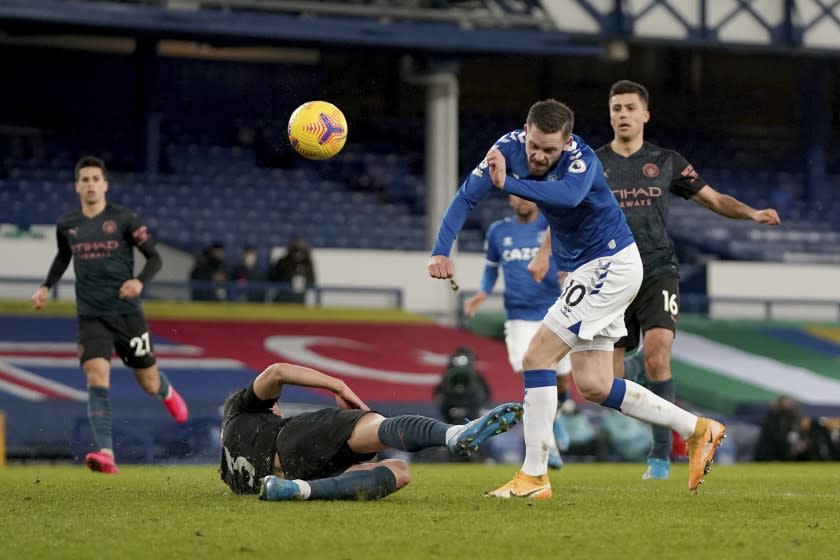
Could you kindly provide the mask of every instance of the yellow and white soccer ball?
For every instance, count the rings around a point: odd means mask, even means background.
[[[328,102],[319,100],[305,103],[298,107],[291,115],[288,123],[287,132],[291,145],[299,154],[308,159],[315,160],[324,160],[336,155],[341,151],[346,141],[348,129],[347,122],[342,112],[334,105]]]

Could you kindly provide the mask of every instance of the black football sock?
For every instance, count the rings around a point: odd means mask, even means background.
[[[160,382],[160,386],[157,395],[164,399],[169,395],[170,383],[166,374],[161,371],[159,371]]]
[[[446,432],[450,425],[431,418],[414,415],[403,415],[385,419],[380,425],[378,431],[379,440],[386,445],[395,449],[412,452],[431,447],[442,446],[446,444]]]
[[[335,500],[378,499],[397,491],[397,482],[394,474],[388,467],[378,467],[370,470],[361,470],[346,472],[338,476],[311,481],[307,481],[311,490],[308,500]]]
[[[558,390],[558,408],[559,408],[568,400],[569,396],[568,390],[562,391],[562,392]]]
[[[88,417],[96,445],[98,449],[113,449],[112,432],[112,418],[111,403],[109,397],[109,388],[101,386],[90,386],[88,389],[89,394],[88,407]]]

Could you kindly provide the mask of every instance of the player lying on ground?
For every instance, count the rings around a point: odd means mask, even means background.
[[[476,449],[490,437],[506,431],[521,420],[524,408],[518,403],[508,403],[496,407],[478,419],[461,426],[451,425],[424,416],[406,415],[387,418],[373,411],[341,380],[299,365],[277,363],[268,367],[247,387],[233,394],[225,401],[222,435],[221,479],[236,493],[258,493],[263,500],[321,499],[332,500],[373,499],[387,496],[409,483],[411,479],[408,463],[393,458],[366,464],[380,451],[391,449],[413,452],[431,447],[446,446],[452,453],[461,454]],[[277,402],[284,384],[325,389],[334,393],[339,409],[327,408],[287,418],[282,416]]]

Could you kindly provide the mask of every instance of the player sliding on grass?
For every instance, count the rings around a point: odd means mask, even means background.
[[[455,426],[422,416],[406,415],[387,418],[373,411],[341,380],[302,366],[280,363],[267,367],[251,384],[230,396],[223,405],[221,478],[236,494],[258,493],[262,500],[345,500],[382,498],[410,483],[411,477],[408,463],[393,458],[367,464],[377,452],[391,448],[411,452],[431,447],[446,446],[453,453],[462,454],[475,449],[493,435],[504,432],[520,421],[524,410],[520,404],[508,403],[496,407],[481,417],[462,426]],[[325,389],[334,393],[339,409],[327,408],[286,418],[282,416],[277,401],[284,384]]]

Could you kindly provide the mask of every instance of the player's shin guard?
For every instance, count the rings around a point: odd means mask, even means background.
[[[553,423],[556,412],[558,398],[556,386],[556,374],[555,370],[528,370],[524,372],[523,377],[525,388],[524,411],[524,425],[525,457],[522,470],[526,475],[537,476],[547,473],[548,450],[553,446]]]
[[[449,425],[434,419],[413,415],[404,415],[385,419],[378,427],[378,438],[384,444],[395,449],[412,452],[436,446],[442,446],[446,444],[446,433]]]
[[[309,481],[310,493],[306,499],[335,500],[375,499],[381,498],[397,491],[397,482],[395,474],[387,467],[382,466],[369,470],[350,471],[335,477]]]
[[[652,458],[665,459],[669,459],[671,452],[673,442],[670,427],[654,425],[652,430],[653,436],[653,445],[649,456]],[[669,402],[673,403],[675,400],[675,387],[673,377],[665,381],[648,383],[648,389],[656,395]]]
[[[696,416],[682,409],[635,383],[624,379],[614,379],[609,396],[601,405],[615,409],[628,416],[659,426],[666,426],[676,431],[684,438],[690,437],[694,432],[697,421]]]
[[[109,388],[101,386],[90,386],[88,389],[89,396],[88,405],[88,415],[89,421],[96,445],[99,450],[106,449],[113,450],[112,431],[112,413],[111,404],[109,396]]]

